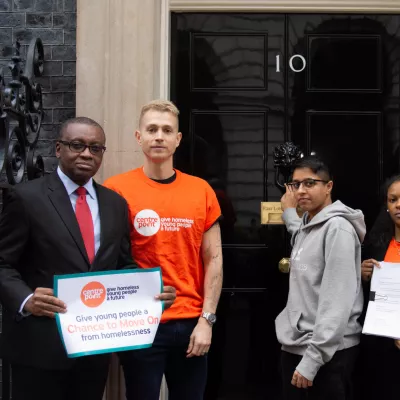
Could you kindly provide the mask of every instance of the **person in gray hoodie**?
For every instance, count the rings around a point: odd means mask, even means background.
[[[339,201],[332,202],[331,193],[333,184],[330,172],[326,165],[315,157],[311,156],[300,159],[294,166],[292,181],[286,185],[286,192],[281,200],[284,221],[291,237],[292,250],[290,264],[290,279],[287,305],[275,320],[277,337],[282,346],[281,361],[284,399],[289,400],[306,399],[311,400],[349,400],[352,396],[352,373],[356,358],[362,328],[358,320],[363,308],[363,294],[361,286],[361,246],[366,230],[363,213],[359,210],[353,210]],[[304,213],[301,219],[297,213],[297,205]]]

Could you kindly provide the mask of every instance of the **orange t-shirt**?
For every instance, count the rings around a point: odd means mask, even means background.
[[[400,256],[399,252],[400,248],[400,244],[398,244],[396,243],[394,238],[393,238],[390,243],[386,253],[385,255],[384,262],[400,263]]]
[[[131,227],[132,256],[141,268],[152,268],[161,266],[164,285],[176,287],[177,297],[172,307],[163,313],[162,322],[175,319],[195,318],[200,316],[202,311],[204,294],[204,271],[201,253],[201,247],[203,235],[218,219],[222,215],[216,195],[210,185],[200,178],[188,175],[176,170],[176,179],[170,183],[159,183],[147,177],[144,173],[142,167],[110,178],[103,185],[118,193],[126,199],[129,208]]]

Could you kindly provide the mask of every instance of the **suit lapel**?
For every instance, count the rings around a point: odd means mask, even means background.
[[[48,195],[51,202],[60,216],[60,217],[67,228],[81,253],[89,267],[90,267],[89,261],[79,226],[74,212],[67,192],[63,184],[57,174],[57,171],[48,176],[50,181]]]
[[[109,236],[112,231],[112,227],[115,222],[113,219],[112,206],[111,208],[108,201],[107,190],[103,187],[95,182],[94,183],[97,195],[99,209],[100,223],[100,246],[96,254],[95,259],[93,263],[93,267],[95,267],[97,261],[101,256],[106,244],[111,240]]]

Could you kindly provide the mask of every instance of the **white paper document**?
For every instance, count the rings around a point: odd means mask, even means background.
[[[372,275],[370,297],[365,321],[362,333],[367,334],[387,337],[396,339],[400,339],[400,264],[396,263],[380,262],[381,268],[375,267]]]

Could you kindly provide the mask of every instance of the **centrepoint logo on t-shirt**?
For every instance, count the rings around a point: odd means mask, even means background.
[[[154,211],[149,209],[145,209],[136,214],[134,221],[134,226],[137,232],[144,236],[151,236],[155,234],[159,231],[161,223],[160,222],[160,218],[158,214]]]
[[[106,290],[104,286],[100,282],[92,281],[87,284],[82,288],[81,295],[81,300],[86,306],[91,307],[97,307],[103,303],[106,297]]]

